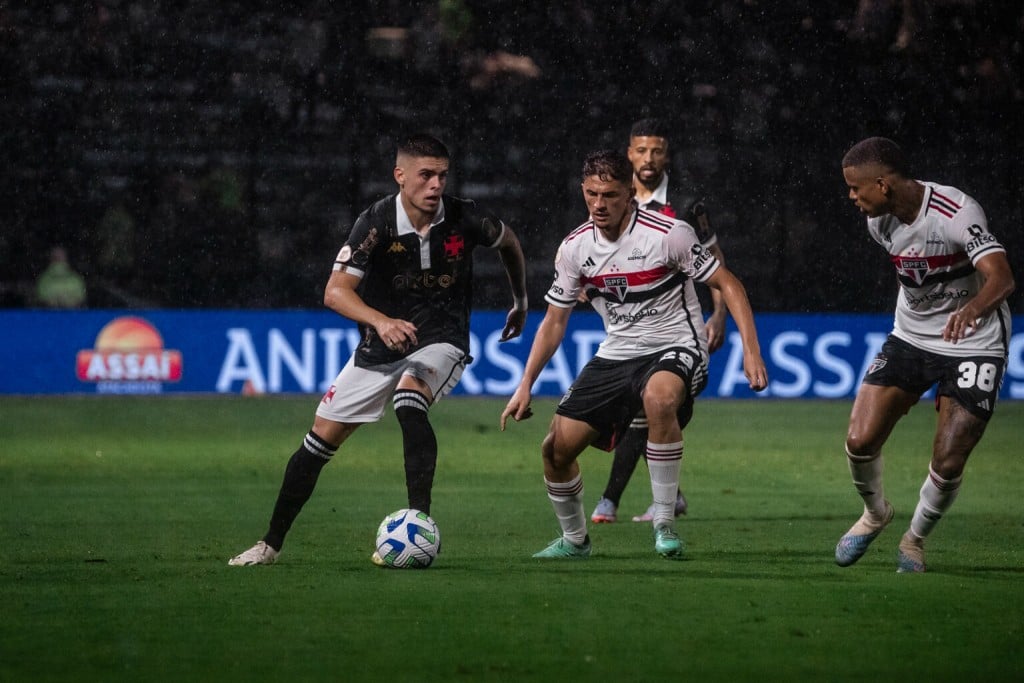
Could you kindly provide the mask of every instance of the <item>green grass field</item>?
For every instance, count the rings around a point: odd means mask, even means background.
[[[391,416],[356,433],[325,471],[275,567],[229,568],[225,561],[262,535],[287,460],[311,422],[316,397],[292,398],[4,398],[0,404],[0,681],[816,681],[1021,681],[1024,677],[1024,402],[1002,404],[968,467],[960,499],[930,538],[927,575],[895,574],[896,544],[912,513],[929,455],[935,413],[925,400],[898,427],[886,451],[886,491],[898,518],[856,566],[842,570],[832,562],[833,544],[861,512],[842,452],[849,402],[702,401],[687,436],[682,480],[691,511],[678,525],[688,547],[686,562],[657,558],[648,525],[627,522],[591,527],[594,555],[586,562],[559,563],[529,557],[559,533],[542,481],[538,447],[554,403],[537,401],[537,418],[497,431],[502,401],[453,397],[433,411],[442,449],[432,509],[444,535],[444,552],[428,571],[379,570],[369,562],[375,528],[384,514],[405,505],[398,427]],[[588,515],[604,487],[611,456],[593,449],[582,456]],[[651,494],[642,464],[619,509],[626,519],[645,508]]]

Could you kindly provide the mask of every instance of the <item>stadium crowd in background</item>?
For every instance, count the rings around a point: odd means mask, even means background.
[[[570,220],[572,162],[594,145],[617,146],[622,122],[648,115],[665,116],[674,130],[672,180],[715,191],[715,228],[729,236],[730,263],[742,274],[758,310],[882,311],[892,303],[875,283],[890,275],[862,233],[845,228],[843,191],[834,174],[836,152],[869,135],[888,135],[915,147],[921,171],[948,171],[950,182],[970,190],[1007,227],[1024,223],[1019,187],[1024,165],[1024,7],[1017,3],[838,0],[773,3],[756,0],[656,1],[611,5],[591,0],[562,4],[484,0],[349,3],[201,2],[197,0],[100,0],[88,3],[0,3],[0,124],[0,195],[6,208],[0,240],[0,306],[29,306],[33,279],[45,267],[52,244],[65,244],[87,282],[92,306],[316,307],[322,288],[316,255],[339,241],[365,203],[388,193],[375,150],[401,131],[426,129],[459,143],[451,150],[466,178],[452,177],[451,191],[485,199],[519,228],[530,262],[539,263],[554,245],[548,226]],[[226,213],[202,188],[226,174],[237,178],[237,206]],[[489,277],[479,291],[481,305],[500,307],[502,292]],[[1022,258],[1024,237],[1016,230],[1002,231],[1012,260]],[[112,256],[106,228],[130,226],[132,239],[116,243]],[[836,245],[862,272],[837,267]],[[529,279],[539,301],[546,273]],[[239,286],[254,269],[263,275],[252,287]],[[486,272],[500,274],[497,263],[483,262]]]

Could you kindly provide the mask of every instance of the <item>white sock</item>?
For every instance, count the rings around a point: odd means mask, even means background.
[[[950,480],[943,479],[929,466],[929,475],[925,480],[920,490],[920,498],[911,520],[910,531],[919,538],[923,539],[931,532],[936,524],[953,503],[957,497],[963,476]]]
[[[578,474],[573,480],[563,483],[550,482],[545,476],[545,482],[549,499],[550,499],[562,530],[564,538],[575,545],[583,545],[587,534],[586,519],[583,502],[583,489],[582,474]]]
[[[666,444],[656,444],[648,441],[646,455],[650,476],[654,510],[652,523],[656,528],[659,524],[668,523],[673,523],[675,518],[674,510],[676,497],[679,486],[679,479],[683,449],[683,441]]]
[[[883,468],[883,459],[881,453],[865,456],[854,455],[846,448],[848,463],[854,486],[864,502],[865,510],[876,517],[880,518],[885,514],[884,497],[884,491],[882,478]]]

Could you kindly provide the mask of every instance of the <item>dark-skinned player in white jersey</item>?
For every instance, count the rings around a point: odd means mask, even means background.
[[[981,439],[993,411],[1006,365],[1012,323],[1006,299],[1016,287],[1004,248],[988,230],[987,219],[979,203],[956,188],[914,179],[903,151],[894,141],[874,136],[855,144],[842,159],[842,171],[851,199],[867,218],[868,234],[886,250],[896,270],[899,287],[894,328],[867,371],[852,408],[845,446],[853,483],[865,506],[862,516],[837,543],[834,556],[840,567],[855,564],[894,516],[894,508],[884,496],[882,448],[898,421],[914,406],[925,391],[936,386],[937,424],[928,471],[908,528],[898,544],[897,571],[903,573],[925,572],[924,542],[958,496],[967,459]]]
[[[402,432],[408,507],[429,513],[438,446],[428,415],[430,407],[453,389],[469,361],[469,324],[472,295],[472,251],[478,247],[497,249],[508,275],[514,303],[500,337],[503,342],[521,334],[528,313],[524,257],[516,234],[497,217],[473,202],[444,194],[449,170],[449,152],[440,140],[425,134],[415,134],[399,144],[393,174],[400,191],[373,204],[359,216],[337,256],[323,299],[328,308],[357,323],[362,341],[319,404],[312,428],[288,463],[267,532],[260,541],[228,562],[234,567],[275,563],[290,527],[312,493],[323,466],[330,461],[341,444],[362,424],[379,421],[390,400]]]
[[[558,559],[588,558],[591,548],[583,502],[583,481],[577,457],[588,445],[610,450],[641,408],[646,413],[649,434],[646,450],[655,509],[653,519],[655,552],[672,560],[683,557],[684,546],[675,528],[674,508],[683,449],[682,432],[692,414],[693,402],[706,383],[708,351],[703,319],[693,282],[699,280],[722,292],[742,338],[744,373],[754,391],[766,388],[768,380],[748,299],[740,281],[714,258],[687,223],[635,206],[632,165],[621,151],[603,150],[590,154],[583,163],[582,192],[591,217],[563,240],[555,258],[555,278],[545,297],[548,307],[532,343],[521,381],[500,416],[503,431],[509,418],[518,421],[531,416],[531,387],[564,338],[569,317],[583,289],[604,323],[606,337],[560,402],[541,447],[547,493],[563,533],[534,557]]]
[[[639,207],[686,221],[696,232],[699,240],[724,266],[725,257],[710,221],[702,194],[690,192],[688,197],[678,185],[670,184],[668,169],[670,157],[669,127],[662,119],[648,118],[636,121],[631,125],[627,155],[633,167],[633,185],[636,191],[634,198]],[[607,484],[591,516],[593,523],[614,523],[617,519],[618,506],[627,485],[646,449],[647,430],[645,417],[640,413],[615,447]],[[705,322],[709,351],[712,355],[724,343],[727,308],[719,291],[711,288],[712,312]],[[675,510],[676,517],[686,513],[688,504],[682,491],[677,491]],[[634,522],[650,522],[653,518],[653,503],[642,514],[631,517]]]

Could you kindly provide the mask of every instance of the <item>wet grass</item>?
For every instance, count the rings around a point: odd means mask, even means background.
[[[686,436],[683,483],[692,511],[680,522],[688,559],[675,563],[655,557],[648,525],[627,522],[591,527],[595,555],[584,563],[541,562],[529,557],[559,533],[542,485],[538,447],[554,403],[536,401],[537,417],[500,433],[496,427],[503,401],[459,398],[440,403],[433,414],[442,448],[433,511],[445,539],[437,564],[427,571],[383,571],[369,563],[374,530],[384,514],[404,505],[399,435],[392,417],[358,432],[327,468],[275,567],[227,568],[226,559],[255,541],[263,531],[287,460],[311,422],[315,398],[14,398],[0,399],[0,681],[238,681],[255,679],[316,681],[779,680],[1020,680],[1024,674],[1024,504],[1018,494],[1023,477],[1024,403],[1003,403],[969,465],[960,499],[930,539],[927,575],[895,574],[896,543],[912,512],[926,467],[935,415],[925,401],[902,422],[886,450],[886,486],[898,518],[856,566],[842,570],[832,562],[832,546],[860,512],[841,451],[849,402],[703,401]],[[611,456],[592,449],[582,456],[588,514],[604,486]],[[624,519],[644,509],[650,496],[643,465],[621,504]]]

